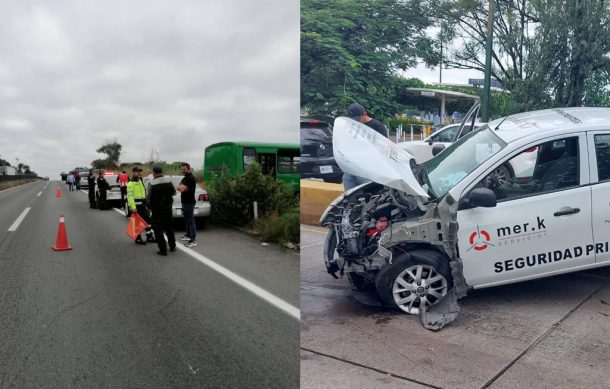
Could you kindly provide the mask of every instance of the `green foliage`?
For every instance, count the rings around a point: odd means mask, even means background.
[[[430,64],[438,62],[433,41],[425,35],[425,30],[432,22],[425,2],[414,0],[369,0],[364,2],[345,0],[302,0],[301,6],[301,107],[312,116],[322,118],[334,117],[344,113],[349,104],[356,101],[364,105],[372,116],[382,120],[398,112],[400,107],[395,98],[398,85],[396,71],[415,67],[419,58]]]
[[[254,224],[254,228],[259,235],[261,240],[268,241],[278,242],[282,245],[289,243],[300,243],[300,220],[299,207],[292,209],[284,214],[278,215],[278,213],[274,212],[267,216],[258,219]]]
[[[202,184],[204,183],[204,170],[202,169],[200,170],[194,170],[192,171],[193,175],[195,178],[197,183],[201,185]]]
[[[496,9],[494,15],[494,50],[492,56],[492,76],[500,80],[509,94],[493,94],[491,101],[493,118],[513,113],[554,107],[590,105],[607,106],[610,102],[610,95],[606,87],[609,83],[610,60],[607,55],[610,51],[610,17],[606,0],[496,0]],[[459,40],[452,45],[456,47],[445,62],[454,67],[483,71],[487,12],[487,2],[467,0],[444,0],[437,3],[439,8],[446,11],[437,13],[446,22],[448,28]]]
[[[288,188],[281,182],[275,181],[272,177],[263,174],[259,164],[253,162],[244,173],[232,179],[224,173],[214,178],[211,182],[207,183],[207,189],[212,207],[212,219],[221,224],[228,224],[240,226],[245,226],[251,224],[253,220],[253,201],[257,202],[259,216],[264,217],[275,212],[280,215],[293,208],[298,206],[298,200],[293,191]]]
[[[106,139],[106,143],[96,150],[97,153],[107,154],[107,158],[103,159],[99,159],[92,162],[92,167],[96,169],[107,168],[116,168],[119,166],[119,162],[122,146],[115,139],[111,141]]]
[[[538,15],[527,0],[495,0],[493,32],[492,69],[492,76],[502,82],[504,88],[512,91],[517,82],[525,79],[527,75],[526,63],[532,44],[528,31],[531,25],[538,21]],[[434,11],[443,27],[442,39],[446,48],[451,42],[454,47],[442,61],[448,68],[474,69],[484,72],[485,64],[484,56],[487,31],[488,9],[488,1],[462,0],[442,0],[433,2]]]
[[[540,88],[553,98],[553,106],[582,106],[585,100],[588,94],[591,102],[601,102],[605,100],[599,93],[603,89],[599,87],[600,81],[607,81],[607,73],[610,69],[610,60],[607,55],[610,50],[610,17],[605,0],[531,0],[533,7],[540,12],[540,24],[535,37],[536,45],[531,59],[532,65],[532,80],[535,88]]]

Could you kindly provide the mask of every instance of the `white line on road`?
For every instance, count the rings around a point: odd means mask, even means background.
[[[202,263],[239,285],[271,304],[287,313],[298,320],[300,320],[300,310],[282,299],[270,293],[251,282],[202,255],[194,251],[179,244],[177,244],[177,248],[196,259]],[[111,208],[115,211],[125,217],[125,212],[116,208]]]
[[[30,211],[31,207],[27,207],[20,215],[15,221],[9,228],[8,231],[11,232],[16,231],[19,226],[26,216],[29,211]]]
[[[40,196],[42,193],[42,191],[38,193],[37,196],[37,197],[41,197]]]
[[[287,302],[261,288],[249,281],[227,269],[195,251],[178,244],[176,248],[188,254],[202,263],[216,271],[229,279],[239,285],[278,308],[282,310],[298,320],[300,320],[300,310]]]

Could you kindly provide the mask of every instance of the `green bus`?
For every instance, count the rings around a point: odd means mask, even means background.
[[[206,147],[204,162],[204,179],[207,183],[215,176],[224,170],[231,176],[243,173],[246,167],[255,161],[259,163],[264,174],[271,175],[277,180],[283,182],[288,187],[298,192],[300,187],[300,176],[299,172],[300,156],[300,144],[295,144],[245,142],[221,142]]]

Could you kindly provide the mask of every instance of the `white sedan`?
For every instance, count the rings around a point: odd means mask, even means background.
[[[422,140],[417,140],[398,143],[398,146],[406,151],[415,158],[415,162],[419,164],[423,163],[433,158],[433,146],[437,144],[441,144],[446,148],[472,131],[467,124],[460,132],[460,124],[452,124],[444,127]],[[496,182],[503,184],[512,180],[527,180],[531,178],[537,155],[537,150],[535,147],[523,153],[519,158],[512,159],[511,162],[497,167],[494,173],[493,177]],[[479,123],[474,125],[473,131],[480,128],[483,124]]]
[[[349,139],[353,148],[355,142],[360,153],[370,153],[370,158],[340,158],[352,151],[335,147],[337,161],[344,171],[382,182],[387,186],[372,182],[353,188],[334,201],[321,218],[321,225],[331,226],[324,251],[326,268],[331,275],[346,273],[354,288],[376,291],[382,302],[412,314],[421,313],[425,328],[438,329],[455,318],[459,309],[457,301],[471,290],[524,281],[610,265],[610,108],[560,108],[518,114],[491,122],[463,137],[426,163],[405,170],[403,162],[413,158],[394,144],[386,144],[366,127],[346,118],[335,119],[334,139]],[[493,173],[500,167],[529,156],[536,151],[529,178],[498,182]]]

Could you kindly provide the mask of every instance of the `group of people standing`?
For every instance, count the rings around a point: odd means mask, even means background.
[[[88,196],[89,200],[90,208],[96,208],[100,210],[104,210],[109,209],[107,202],[107,191],[110,190],[110,186],[106,180],[103,172],[99,172],[97,175],[93,170],[89,170],[87,179],[88,185]],[[97,184],[99,194],[96,198],[96,193],[95,188]]]
[[[65,175],[65,181],[69,187],[69,191],[78,190],[82,189],[81,188],[80,182],[81,178],[80,174],[77,170],[73,172],[68,173],[70,174]],[[64,178],[64,173],[62,173],[62,181]]]
[[[173,225],[173,197],[177,192],[181,192],[182,211],[186,222],[186,234],[179,240],[186,241],[185,247],[196,247],[196,226],[194,217],[196,181],[188,163],[183,163],[180,170],[184,176],[180,183],[175,188],[170,178],[163,175],[163,169],[161,165],[153,165],[152,170],[152,179],[146,186],[142,177],[142,169],[137,166],[132,168],[132,176],[130,180],[124,170],[117,178],[117,182],[121,185],[122,200],[126,202],[131,213],[137,213],[148,225],[144,232],[146,236],[144,240],[140,234],[135,240],[135,244],[157,243],[158,247],[157,254],[164,256],[176,250],[176,240]],[[91,208],[106,209],[106,192],[110,187],[104,177],[104,172],[100,172],[96,180],[93,171],[90,171],[88,180],[89,186],[89,200]],[[99,199],[95,195],[95,184],[98,185]]]

